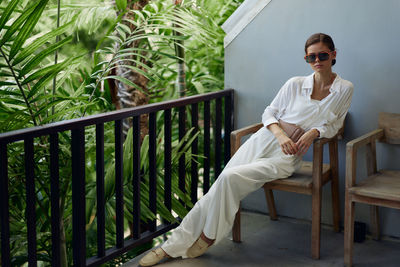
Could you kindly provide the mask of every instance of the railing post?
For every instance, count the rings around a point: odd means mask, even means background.
[[[8,178],[8,166],[7,147],[7,143],[0,142],[0,193],[1,193],[0,198],[1,227],[1,262],[3,267],[7,267],[11,266],[10,253],[10,237],[9,214],[9,209]]]
[[[197,200],[198,196],[197,197],[198,179],[198,165],[196,160],[192,158],[191,163],[191,201],[193,204],[198,201]],[[192,104],[191,116],[192,122],[192,126],[194,129],[194,134],[195,134],[199,131],[198,122],[198,104],[196,104],[198,103]],[[193,141],[191,145],[191,152],[194,156],[198,154],[198,137],[196,137]]]
[[[216,180],[221,172],[221,132],[222,126],[221,128],[222,106],[222,102],[221,98],[217,98],[216,100],[215,111],[215,138],[214,142],[215,146],[214,148],[215,154],[214,170],[215,176],[215,180]]]
[[[172,207],[171,202],[171,148],[171,109],[166,109],[164,112],[164,203],[170,212]]]
[[[132,182],[133,188],[133,238],[140,239],[140,116],[134,116],[132,120],[132,124],[133,130],[132,128],[133,140],[133,154],[132,156],[133,172]]]
[[[149,114],[149,208],[156,216],[157,212],[157,204],[156,206],[157,200],[157,179],[156,174],[157,176],[156,165],[156,114],[157,113],[153,112]],[[151,231],[155,232],[156,228],[156,218],[149,223],[150,232]]]
[[[96,207],[97,215],[97,254],[99,258],[105,256],[105,205],[104,170],[104,124],[97,124],[96,127],[96,187],[97,203]]]
[[[204,163],[203,161],[204,169],[204,173],[203,192],[205,195],[208,191],[210,187],[210,102],[205,100],[204,105],[204,142],[203,146],[204,150]]]
[[[36,219],[35,204],[36,200],[35,193],[34,168],[34,153],[33,138],[29,138],[24,140],[25,155],[25,167],[26,189],[26,216],[27,226],[28,248],[28,264],[33,267],[37,266],[36,243]]]
[[[85,223],[85,155],[85,151],[84,128],[80,128],[72,130],[72,193],[73,227],[73,262],[75,267],[85,266],[86,260],[86,246]]]
[[[116,247],[121,249],[124,245],[124,221],[123,188],[123,131],[122,120],[116,120],[115,123],[115,186],[116,208]]]
[[[179,180],[178,185],[179,183],[179,189],[184,193],[186,193],[185,184],[185,155],[183,152],[179,158],[178,170],[179,176]],[[185,106],[181,106],[183,107],[179,107],[179,141],[181,142],[183,139],[186,132],[185,125],[186,120],[185,118],[186,114],[185,110]]]
[[[60,236],[60,207],[59,203],[60,199],[59,178],[59,144],[58,133],[50,134],[50,166],[51,200],[51,213],[52,253],[52,266],[61,266]]]

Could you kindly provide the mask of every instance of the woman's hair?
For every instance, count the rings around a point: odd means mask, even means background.
[[[335,47],[334,43],[332,39],[329,35],[322,33],[315,33],[308,38],[305,44],[305,52],[307,55],[307,51],[308,47],[314,44],[321,42],[325,44],[331,51],[335,51]],[[336,59],[333,59],[332,62],[332,66],[335,65],[336,61]]]

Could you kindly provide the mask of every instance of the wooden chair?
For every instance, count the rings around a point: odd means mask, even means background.
[[[310,195],[312,196],[312,220],[311,243],[311,254],[313,259],[319,259],[320,255],[321,208],[322,188],[328,181],[331,181],[333,216],[334,231],[339,232],[340,209],[339,204],[338,173],[338,150],[337,141],[343,132],[343,127],[337,135],[332,138],[324,138],[316,139],[313,144],[313,162],[303,161],[301,169],[288,178],[276,180],[271,182],[265,183],[263,187],[269,211],[270,218],[277,221],[277,214],[272,190],[278,190]],[[235,154],[241,143],[241,138],[255,132],[264,125],[259,123],[231,132],[231,155]],[[240,208],[238,209],[232,231],[233,239],[234,242],[241,242],[240,225]],[[324,144],[329,144],[329,154],[330,164],[323,164],[323,148]]]
[[[346,179],[345,200],[344,247],[344,262],[346,266],[351,266],[352,262],[354,231],[354,222],[355,202],[365,203],[371,205],[371,225],[374,239],[380,239],[378,211],[378,206],[383,206],[393,208],[400,209],[400,171],[386,170],[381,170],[377,171],[376,150],[376,141],[380,141],[389,144],[400,144],[400,114],[386,113],[379,113],[379,129],[375,130],[347,143],[346,150]],[[367,177],[356,184],[357,150],[364,146],[366,147],[367,173]]]

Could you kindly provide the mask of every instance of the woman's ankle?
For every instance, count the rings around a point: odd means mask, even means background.
[[[211,239],[209,238],[202,232],[200,236],[201,240],[202,238],[210,247],[215,241],[215,239]]]
[[[160,247],[160,248],[167,257],[172,257],[167,253],[166,252],[166,251]]]

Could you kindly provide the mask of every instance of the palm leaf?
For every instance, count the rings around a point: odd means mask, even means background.
[[[116,0],[115,3],[116,1],[116,5],[118,9],[119,10],[125,10],[127,6],[127,0]]]
[[[39,109],[35,114],[36,118],[37,117],[45,111],[47,111],[52,108],[51,107],[55,106],[59,103],[65,100],[62,99],[57,99],[50,102],[47,102],[39,108]],[[61,111],[58,115],[65,114],[65,111]],[[82,108],[79,106],[75,108]]]
[[[77,97],[61,95],[43,94],[34,98],[30,103],[33,103],[41,101],[51,101],[55,100],[64,101],[70,101],[68,102],[75,101],[80,101],[84,102],[86,99],[86,97],[85,96]]]
[[[12,0],[4,10],[4,12],[1,17],[0,20],[0,31],[2,30],[12,13],[19,2],[19,0]]]
[[[42,77],[49,73],[53,74],[54,75],[70,64],[75,60],[83,56],[78,56],[76,57],[70,58],[60,63],[48,66],[35,72],[22,81],[21,84],[24,85],[29,83],[32,82],[32,81]]]
[[[118,16],[116,20],[109,28],[105,36],[97,43],[96,48],[96,52],[94,56],[94,64],[97,65],[99,60],[99,55],[98,51],[99,51],[101,46],[103,43],[114,30],[116,26],[121,20],[127,11],[126,10],[122,12],[118,15]]]
[[[6,33],[5,33],[3,37],[0,41],[0,47],[2,47],[6,42],[10,41],[14,33],[18,31],[20,27],[24,22],[31,14],[39,2],[35,2],[33,5],[26,9],[26,11],[22,13],[21,14],[13,23],[8,29]]]
[[[50,46],[36,55],[26,63],[19,73],[19,78],[23,77],[25,75],[31,71],[38,66],[43,59],[66,44],[72,41],[72,37],[70,36]]]
[[[7,81],[0,81],[0,87],[3,86],[7,86],[14,85],[15,87],[16,83],[15,82]]]
[[[2,95],[9,97],[8,96],[12,95],[20,97],[20,92],[17,91],[12,88],[11,89],[7,88],[2,88],[0,91],[0,100]]]
[[[42,120],[42,123],[47,123],[51,122],[55,120],[62,120],[70,118],[72,118],[74,114],[82,108],[82,106],[80,105],[77,105],[67,108],[60,109],[58,108],[59,111],[54,113],[54,114],[48,116]],[[58,104],[61,103],[62,103],[67,101],[59,101]]]
[[[143,89],[136,84],[131,81],[128,79],[121,76],[111,75],[103,78],[102,80],[106,80],[111,79],[117,80],[127,85],[135,88],[143,92],[144,93],[146,93]]]
[[[132,65],[122,64],[118,64],[120,65],[116,65],[110,68],[108,68],[108,70],[112,70],[112,69],[120,67],[123,68],[127,68],[132,70],[140,74],[149,80],[153,81],[155,79],[147,72],[146,72],[140,68]],[[154,72],[152,73],[156,75],[158,74],[153,71],[152,71],[150,67],[141,62],[137,60],[127,59],[128,60],[123,60],[119,61],[122,63],[122,62],[126,63],[128,61],[134,62],[136,64],[142,66],[142,67],[150,72]],[[162,77],[160,76],[159,76],[160,78]]]
[[[10,53],[9,56],[9,60],[11,60],[18,53],[20,49],[31,33],[33,28],[34,28],[42,14],[46,5],[49,0],[40,0],[40,1],[28,18],[19,32],[11,47]]]
[[[9,115],[6,120],[2,121],[2,128],[5,130],[10,131],[16,129],[20,129],[24,127],[28,127],[32,125],[30,122],[31,122],[31,117],[24,106],[20,106],[21,110],[17,110],[18,107],[14,107],[14,111],[10,114]]]
[[[75,19],[74,17],[70,22],[56,29],[51,31],[40,37],[23,49],[13,61],[12,64],[15,65],[19,63],[36,51],[38,48],[44,44],[57,36],[62,34],[68,30],[74,21]]]

